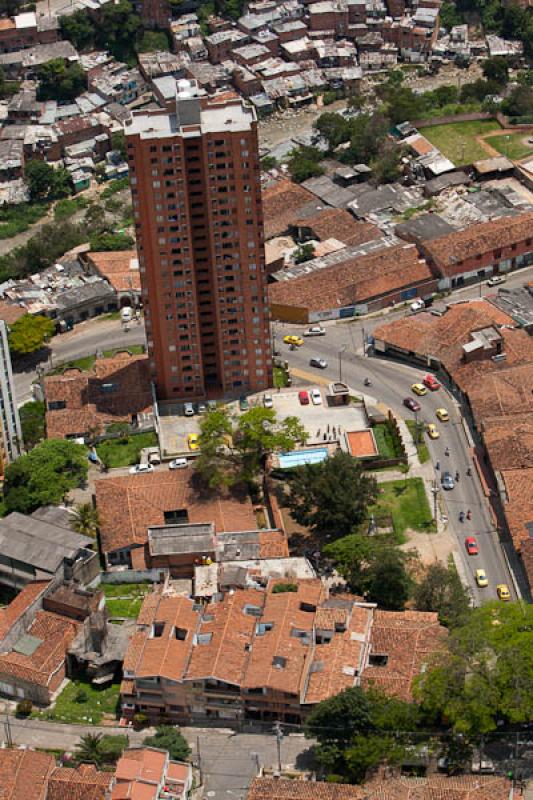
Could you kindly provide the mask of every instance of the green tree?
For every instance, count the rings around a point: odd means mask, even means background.
[[[346,765],[346,771],[351,781],[361,783],[365,781],[368,771],[385,762],[390,765],[400,764],[405,754],[405,749],[392,737],[379,734],[371,735],[358,735],[354,737],[350,745],[344,753],[344,761]]]
[[[96,31],[91,18],[86,11],[78,10],[71,15],[59,17],[59,21],[62,38],[70,41],[77,50],[81,51],[93,45]]]
[[[25,164],[24,175],[30,194],[32,200],[55,199],[67,196],[72,193],[72,182],[71,177],[67,170],[63,168],[54,168],[44,161],[38,160],[31,160]]]
[[[449,31],[453,27],[462,24],[462,18],[453,2],[449,0],[443,0],[440,11],[440,15],[441,25]]]
[[[22,406],[19,410],[23,441],[26,449],[31,449],[45,438],[45,403],[41,401],[30,401]]]
[[[112,150],[119,152],[124,161],[126,159],[127,153],[124,130],[113,132],[111,138],[111,144]]]
[[[470,600],[469,593],[463,586],[456,570],[451,567],[447,568],[439,563],[435,563],[429,567],[422,581],[416,585],[413,595],[416,609],[420,611],[431,611],[438,612],[440,622],[448,627],[454,627],[465,621],[470,609]]]
[[[362,463],[344,452],[338,451],[334,456],[316,465],[304,465],[295,469],[290,476],[286,502],[295,521],[311,529],[319,536],[331,536],[335,538],[346,536],[366,519],[368,506],[375,501],[377,494],[377,484],[374,477],[366,473]]]
[[[8,511],[18,511],[22,513],[29,513],[42,506],[59,504],[70,490],[84,484],[88,472],[86,450],[83,446],[67,440],[50,439],[41,443],[27,454],[22,456],[6,468],[4,488],[4,501]]]
[[[312,177],[317,177],[324,174],[324,169],[319,162],[325,156],[317,148],[308,146],[303,146],[292,151],[289,158],[288,163],[289,170],[294,181],[300,183]]]
[[[101,733],[92,734],[91,732],[82,736],[74,751],[76,758],[80,761],[87,762],[91,762],[97,765],[101,764],[100,744],[102,737]]]
[[[370,602],[375,602],[381,608],[388,610],[403,610],[412,592],[413,583],[406,569],[408,558],[404,552],[394,547],[380,549],[379,556],[371,559],[362,572],[360,588]]]
[[[195,473],[199,475],[205,485],[212,489],[231,485],[234,479],[234,471],[232,465],[228,463],[233,430],[231,417],[226,407],[218,407],[205,414],[200,423],[200,452],[195,462]]]
[[[278,162],[275,157],[270,155],[266,155],[261,158],[260,163],[261,170],[268,171],[277,167],[278,167]]]
[[[37,96],[39,101],[55,100],[59,102],[71,102],[87,88],[87,84],[85,74],[80,64],[76,63],[66,63],[61,57],[49,61],[37,67],[35,71],[38,82],[38,91]]]
[[[115,764],[122,755],[124,751],[129,745],[129,741],[128,736],[124,734],[112,735],[104,734],[101,738],[97,747],[101,763],[106,764]]]
[[[350,138],[350,123],[345,117],[340,114],[332,112],[325,112],[315,121],[314,126],[315,130],[327,141],[330,151],[333,151],[342,143],[348,142]]]
[[[9,347],[12,354],[17,355],[24,355],[38,351],[51,338],[55,331],[55,323],[46,317],[38,314],[37,315],[25,314],[11,325],[8,337]]]
[[[304,263],[314,258],[315,254],[315,246],[311,243],[306,243],[301,245],[295,250],[294,255],[294,262],[297,264]]]
[[[144,31],[140,42],[138,46],[138,52],[142,53],[147,52],[169,51],[170,49],[168,34],[164,31],[157,31],[151,30],[149,31]]]
[[[371,705],[367,696],[361,687],[357,686],[345,690],[319,703],[313,707],[304,724],[305,735],[310,738],[316,738],[321,745],[335,745],[341,749],[345,748],[356,733],[369,731],[372,727]]]
[[[123,233],[114,233],[104,232],[90,237],[90,244],[91,250],[98,252],[107,251],[126,250],[131,249],[134,245],[134,241],[131,236]]]
[[[135,52],[137,43],[142,31],[142,25],[140,17],[134,11],[133,6],[130,0],[118,0],[118,2],[105,4],[100,11],[100,24],[96,33],[98,45],[109,50],[116,59],[132,64],[136,62]]]
[[[389,122],[382,114],[376,112],[372,114],[360,114],[350,122],[350,142],[349,146],[342,156],[341,160],[347,163],[368,163],[378,156],[388,132]]]
[[[167,725],[157,726],[155,735],[151,736],[145,738],[143,744],[146,746],[158,748],[168,751],[169,755],[172,760],[185,761],[190,757],[191,750],[186,739],[176,727]]]
[[[99,522],[97,509],[90,503],[83,503],[76,506],[74,512],[71,523],[72,529],[79,534],[95,538],[98,530]]]
[[[463,623],[451,631],[446,648],[434,657],[426,672],[420,675],[415,682],[415,694],[428,718],[451,723],[455,732],[466,734],[484,734],[496,729],[498,719],[515,725],[533,720],[533,695],[531,688],[533,669],[533,606],[521,602],[501,603],[493,601],[471,611]]]
[[[379,154],[371,163],[373,183],[380,185],[395,182],[401,175],[401,165],[402,151],[397,145],[389,141],[385,141],[382,146]]]
[[[493,57],[483,61],[482,66],[483,76],[488,80],[494,81],[501,86],[503,86],[507,84],[509,77],[509,67],[507,59],[503,57]]]
[[[533,87],[524,85],[520,85],[513,89],[502,105],[502,110],[510,116],[514,116],[519,117],[523,116],[528,117],[533,116]]]

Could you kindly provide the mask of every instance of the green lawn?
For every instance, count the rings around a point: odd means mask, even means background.
[[[429,453],[427,445],[424,440],[424,432],[423,434],[424,427],[422,423],[419,423],[418,428],[419,426],[418,442],[415,441],[416,425],[415,420],[405,420],[406,424],[417,446],[417,450],[420,463],[426,463],[429,459]]]
[[[102,460],[111,468],[128,466],[138,463],[140,452],[143,448],[157,446],[158,442],[155,432],[133,434],[133,435],[118,439],[111,439],[101,442],[96,446],[96,450],[99,457]]]
[[[144,345],[139,344],[137,345],[129,345],[122,348],[117,348],[103,351],[103,355],[105,358],[112,357],[118,353],[126,350],[133,355],[137,355],[145,353]]]
[[[533,145],[524,144],[524,140],[528,138],[533,138],[532,134],[520,133],[491,136],[487,138],[487,143],[491,145],[503,155],[513,160],[519,160],[533,153]]]
[[[43,712],[36,712],[33,716],[54,720],[60,722],[85,724],[89,723],[96,724],[100,723],[104,714],[116,716],[119,697],[120,683],[109,684],[104,688],[97,688],[85,681],[74,680],[69,683],[58,696],[53,709]]]
[[[388,515],[392,516],[396,534],[401,536],[408,528],[418,531],[434,531],[434,525],[428,501],[426,495],[422,479],[417,477],[405,480],[401,479],[378,484],[380,491],[377,504],[368,510],[377,516]]]
[[[475,138],[476,136],[501,129],[499,125],[495,120],[479,120],[439,125],[423,128],[421,133],[456,165],[467,164],[490,156],[487,152]]]
[[[398,441],[394,435],[393,435],[391,427],[385,423],[381,423],[374,426],[372,430],[374,434],[378,451],[380,456],[387,459],[401,457],[402,455],[401,449]]]
[[[151,583],[131,584],[102,584],[101,585],[106,597],[106,603],[110,617],[123,617],[136,619],[139,614],[143,599],[151,588]]]

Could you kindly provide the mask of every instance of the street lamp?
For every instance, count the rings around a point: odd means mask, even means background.
[[[434,480],[433,483],[431,490],[433,494],[434,513],[433,515],[435,523],[437,522],[437,499],[440,489],[438,488],[436,480]]]
[[[346,351],[347,347],[346,345],[342,345],[338,352],[339,362],[339,382],[342,382],[342,354]]]

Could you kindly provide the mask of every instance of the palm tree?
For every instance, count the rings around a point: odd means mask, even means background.
[[[71,526],[74,531],[80,534],[92,537],[96,537],[99,522],[97,510],[93,507],[91,503],[84,503],[76,506],[71,522]]]
[[[80,742],[76,745],[75,752],[76,758],[80,761],[91,762],[97,765],[100,763],[101,759],[100,746],[102,737],[102,733],[93,734],[89,733],[80,737]]]

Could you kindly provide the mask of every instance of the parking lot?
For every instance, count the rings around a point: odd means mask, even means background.
[[[328,404],[325,387],[305,387],[308,393],[314,388],[320,391],[322,403],[315,406],[310,400],[308,405],[302,405],[298,399],[299,389],[283,389],[248,397],[249,406],[263,405],[264,394],[268,394],[272,397],[273,407],[280,421],[290,416],[298,416],[309,435],[307,444],[313,444],[338,441],[343,449],[347,449],[345,435],[349,431],[361,431],[370,427],[363,407],[352,404],[337,406]],[[202,416],[195,414],[194,416],[172,415],[160,417],[160,444],[162,456],[164,460],[184,455],[194,455],[188,445],[188,436],[192,433],[199,434]],[[233,414],[241,414],[238,402],[227,404]]]

